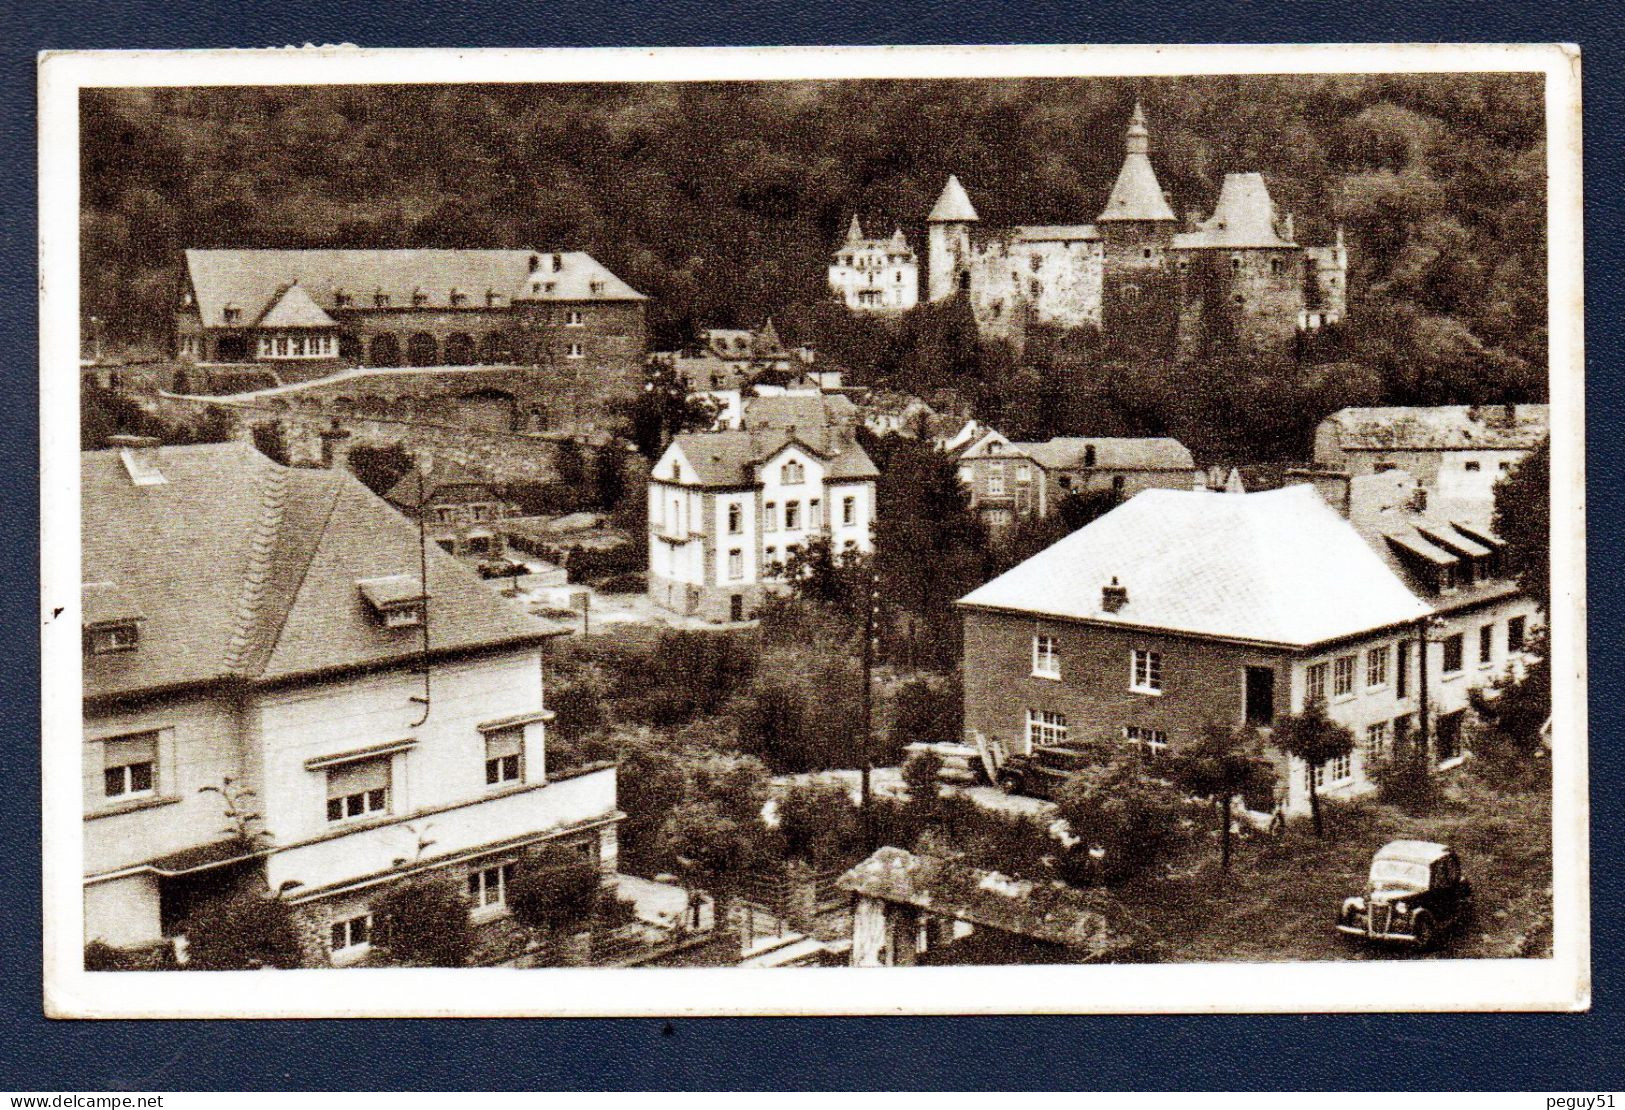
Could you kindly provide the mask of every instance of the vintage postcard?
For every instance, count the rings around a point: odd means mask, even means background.
[[[1582,1009],[1589,1005],[1579,53],[1572,46],[1349,46],[420,51],[354,49],[45,55],[41,62],[45,1008],[56,1017],[858,1014]]]

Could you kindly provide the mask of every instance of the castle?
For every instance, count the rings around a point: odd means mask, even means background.
[[[982,333],[1022,341],[1030,325],[1097,329],[1113,342],[1143,353],[1193,359],[1224,351],[1291,352],[1301,337],[1343,320],[1346,312],[1347,253],[1340,229],[1332,246],[1306,247],[1296,241],[1291,213],[1278,216],[1261,173],[1227,173],[1210,218],[1178,220],[1151,164],[1145,114],[1137,102],[1126,133],[1124,161],[1103,209],[1092,224],[985,229],[959,178],[951,175],[928,219],[927,300],[935,302],[965,294]]]
[[[899,227],[889,239],[866,239],[859,220],[854,214],[845,240],[837,250],[829,270],[830,288],[848,309],[869,312],[896,313],[915,307],[918,301],[918,260]]]

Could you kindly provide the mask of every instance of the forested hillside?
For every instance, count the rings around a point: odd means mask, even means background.
[[[961,176],[988,224],[1092,222],[1122,158],[1122,130],[1136,94],[1150,114],[1154,163],[1179,212],[1210,209],[1225,171],[1263,170],[1279,207],[1294,212],[1300,242],[1326,242],[1336,221],[1346,226],[1351,258],[1349,366],[1332,374],[1336,386],[1405,403],[1544,398],[1545,161],[1539,77],[1520,75],[914,82],[86,91],[83,108],[83,282],[86,313],[100,316],[113,343],[162,340],[177,253],[187,246],[522,246],[585,248],[653,299],[649,324],[657,347],[677,343],[699,325],[757,324],[769,312],[818,334],[828,255],[854,209],[876,233],[899,224],[923,252],[924,218],[949,171]],[[934,380],[944,371],[919,352],[894,355]]]

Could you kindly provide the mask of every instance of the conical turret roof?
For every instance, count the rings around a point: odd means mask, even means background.
[[[763,327],[754,337],[753,353],[759,356],[764,356],[783,353],[784,348],[771,317],[767,317]]]
[[[852,244],[860,242],[864,239],[863,231],[858,215],[854,213],[851,219],[845,242]]]
[[[974,222],[980,220],[965,190],[956,175],[951,174],[937,202],[928,217],[928,222]]]
[[[1125,135],[1125,159],[1105,206],[1099,217],[1099,221],[1172,221],[1176,218],[1161,189],[1148,155],[1149,135],[1143,110],[1138,101]]]

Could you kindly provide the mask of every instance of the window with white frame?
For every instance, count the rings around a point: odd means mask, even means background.
[[[1335,658],[1333,669],[1333,697],[1340,697],[1350,696],[1354,693],[1355,683],[1355,666],[1356,658],[1353,654]]]
[[[1390,650],[1388,644],[1370,649],[1367,653],[1366,678],[1366,684],[1368,688],[1378,688],[1386,685],[1388,678],[1388,669]]]
[[[326,818],[330,823],[363,818],[389,812],[391,785],[391,758],[387,756],[343,764],[327,769],[327,789]]]
[[[987,490],[989,495],[997,496],[1005,494],[1005,477],[1004,464],[1000,462],[989,463],[987,470]]]
[[[743,508],[738,502],[728,504],[727,515],[727,530],[729,534],[738,534],[742,532],[743,518]]]
[[[822,504],[820,499],[815,498],[808,501],[808,527],[814,529],[821,528],[823,524],[822,509]]]
[[[367,913],[330,923],[330,948],[332,952],[339,953],[369,945],[371,941],[373,916]]]
[[[1336,785],[1352,780],[1352,760],[1349,754],[1334,757],[1315,767],[1313,771],[1315,789],[1321,789],[1329,785]]]
[[[1479,631],[1479,663],[1482,667],[1492,664],[1493,657],[1494,623],[1482,625]]]
[[[122,800],[153,796],[157,789],[157,760],[158,732],[148,732],[102,741],[104,796],[110,799]]]
[[[786,530],[799,530],[801,526],[801,507],[799,502],[791,501],[785,503],[784,518],[784,526]]]
[[[1036,633],[1033,638],[1032,651],[1032,674],[1038,676],[1057,679],[1061,677],[1060,663],[1055,637]]]
[[[506,905],[506,890],[513,877],[514,864],[510,862],[494,865],[477,867],[468,871],[467,888],[468,897],[475,911],[500,907]]]
[[[1027,738],[1030,745],[1060,745],[1066,742],[1068,734],[1068,727],[1066,715],[1056,712],[1028,708],[1026,722]]]
[[[486,783],[493,786],[518,782],[523,780],[523,727],[516,726],[494,730],[485,734],[485,765]]]
[[[1327,700],[1329,668],[1327,663],[1322,662],[1311,664],[1306,671],[1306,679],[1305,700],[1306,704],[1318,701],[1323,703]]]
[[[571,359],[580,359],[584,357],[584,351],[583,344],[579,342],[573,342],[568,345],[567,357]]]
[[[584,321],[582,312],[578,310],[570,310],[566,312],[565,326],[577,327],[584,326]]]
[[[852,496],[843,497],[842,508],[842,522],[844,526],[850,526],[855,524],[856,518],[856,498]]]
[[[803,464],[793,459],[786,462],[781,469],[781,485],[797,485],[802,484],[805,478],[805,470]]]
[[[1138,692],[1151,693],[1160,693],[1162,689],[1162,668],[1160,652],[1140,649],[1133,649],[1131,660],[1131,689]]]
[[[1123,731],[1123,738],[1131,746],[1154,758],[1165,754],[1167,747],[1167,735],[1164,730],[1137,726],[1124,726]]]
[[[743,550],[736,548],[730,550],[728,556],[728,574],[731,579],[741,579],[744,575]]]
[[[1016,469],[1016,480],[1018,484],[1029,484],[1031,480],[1031,468],[1025,464],[1019,464]]]
[[[768,532],[776,531],[778,527],[777,522],[777,504],[773,502],[765,502],[763,510],[763,531]]]
[[[1365,738],[1365,750],[1368,758],[1379,759],[1385,757],[1388,749],[1391,737],[1391,726],[1389,721],[1381,721],[1367,726]]]

